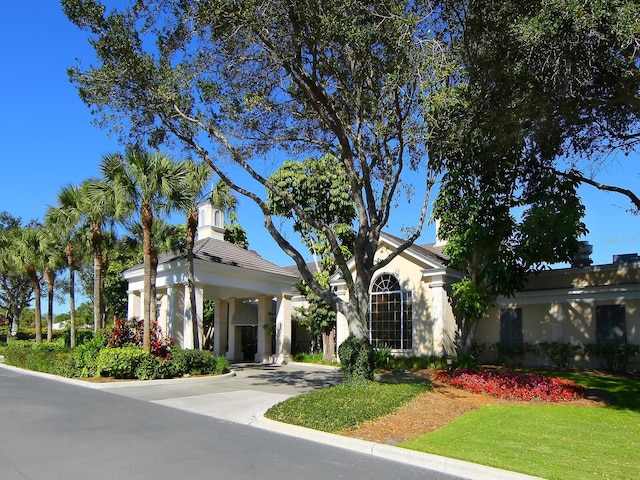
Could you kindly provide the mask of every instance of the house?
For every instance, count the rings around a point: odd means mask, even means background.
[[[585,267],[578,266],[544,271],[529,278],[523,291],[510,298],[499,298],[495,307],[491,309],[489,317],[480,322],[475,336],[476,342],[483,345],[504,344],[527,344],[558,343],[582,346],[599,343],[617,343],[640,344],[640,259],[636,254],[615,256],[612,263]],[[598,367],[597,360],[587,356],[573,357],[571,365],[579,367]],[[530,356],[529,363],[548,364],[550,359]],[[481,358],[489,362],[493,356],[486,350]]]
[[[199,223],[194,251],[195,292],[197,319],[192,318],[187,284],[188,268],[186,252],[159,255],[156,281],[158,322],[162,332],[173,337],[176,343],[184,348],[192,348],[196,345],[203,346],[207,334],[203,328],[204,299],[215,300],[214,320],[213,351],[234,361],[244,360],[281,363],[289,358],[291,353],[291,301],[296,292],[294,286],[299,278],[290,271],[264,259],[254,251],[243,249],[223,240],[224,232],[223,212],[206,203],[199,205]],[[144,301],[144,269],[142,264],[124,271],[123,276],[128,283],[128,317],[142,318]],[[199,337],[194,337],[194,329]],[[193,328],[194,321],[198,327]]]
[[[292,319],[295,308],[305,303],[294,285],[300,280],[295,268],[278,266],[260,257],[258,253],[237,247],[223,240],[223,213],[204,202],[199,207],[199,227],[194,253],[194,267],[196,282],[197,319],[191,318],[187,285],[188,272],[185,254],[164,254],[159,259],[157,282],[157,308],[160,328],[187,349],[203,343],[207,334],[203,329],[202,313],[205,299],[215,301],[213,351],[234,361],[285,362],[297,351],[304,349],[305,342],[295,342],[304,334]],[[476,342],[484,345],[552,342],[578,344],[617,340],[640,345],[640,261],[636,258],[620,257],[617,262],[607,265],[579,267],[545,271],[530,278],[524,291],[512,298],[500,298],[487,319],[481,319],[475,336]],[[449,268],[441,240],[431,244],[410,246],[375,275],[372,281],[369,322],[370,340],[374,346],[390,348],[393,354],[411,356],[454,355],[458,328],[449,300],[449,287],[460,278],[458,272]],[[126,270],[124,277],[128,282],[128,317],[141,317],[143,304],[143,265]],[[383,232],[380,238],[378,256],[383,257],[403,244],[400,238]],[[336,341],[338,345],[349,336],[347,321],[342,314],[337,314]],[[348,301],[349,293],[341,276],[336,274],[330,281],[335,292]],[[490,352],[487,348],[484,360],[491,361]]]

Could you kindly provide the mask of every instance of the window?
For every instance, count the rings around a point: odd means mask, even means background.
[[[625,311],[625,305],[602,305],[596,307],[596,342],[605,342],[626,343]]]
[[[508,308],[500,310],[500,343],[511,344],[523,344],[522,316],[522,308]]]
[[[398,281],[393,275],[385,274],[377,278],[372,289],[370,304],[370,340],[373,346],[377,348],[385,346],[394,349],[412,349],[412,291],[402,291]]]

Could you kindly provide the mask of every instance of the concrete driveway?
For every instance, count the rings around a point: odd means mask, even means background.
[[[341,383],[343,379],[343,373],[337,368],[294,363],[283,365],[246,363],[231,365],[232,374],[213,377],[196,377],[166,380],[99,383],[90,383],[88,386],[115,394],[152,402],[187,411],[247,425],[252,423],[272,406],[290,397]]]

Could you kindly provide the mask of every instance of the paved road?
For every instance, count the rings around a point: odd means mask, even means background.
[[[476,480],[525,480],[535,478],[477,465],[269,421],[261,415],[272,405],[292,396],[339,383],[343,379],[340,372],[299,364],[282,366],[251,364],[233,366],[234,374],[223,377],[208,377],[155,381],[94,384],[19,370],[0,364],[0,479],[122,480],[211,478],[222,480],[302,478],[306,480],[347,479],[391,479],[454,480],[464,478]]]

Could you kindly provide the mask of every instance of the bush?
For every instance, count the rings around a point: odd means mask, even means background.
[[[575,345],[568,343],[551,342],[551,343],[544,342],[539,345],[540,350],[546,353],[557,368],[567,368],[571,360],[578,354],[579,354],[582,348],[580,345]]]
[[[107,346],[113,348],[117,348],[134,345],[135,346],[143,346],[143,333],[144,331],[143,320],[135,318],[126,321],[119,319],[115,319],[113,327],[107,333]],[[151,322],[150,329],[150,341],[151,353],[156,356],[166,360],[171,359],[171,347],[173,343],[173,338],[164,336],[157,322]]]
[[[81,344],[77,345],[74,349],[73,354],[73,359],[74,365],[77,371],[77,376],[82,377],[93,377],[97,376],[97,361],[100,351],[105,348],[107,343],[106,338],[103,332],[98,332],[95,336]]]
[[[536,353],[537,350],[535,346],[527,343],[505,343],[499,342],[490,346],[490,350],[497,354],[497,363],[515,366],[520,366],[525,353]]]
[[[456,370],[452,372],[439,371],[434,374],[435,378],[448,384],[473,393],[485,393],[495,397],[511,399],[528,400],[536,399],[551,402],[560,402],[583,398],[585,393],[584,387],[580,386],[569,380],[564,380],[536,374],[505,371],[477,370]]]
[[[137,378],[137,370],[143,361],[143,357],[152,355],[137,347],[130,346],[119,348],[103,348],[98,355],[96,368],[98,376],[108,376],[121,379],[126,379]]]
[[[209,351],[195,350],[188,350],[174,349],[172,358],[170,362],[171,374],[173,376],[193,375],[216,374],[226,373],[229,369],[229,361],[224,357],[218,357]]]
[[[391,349],[387,346],[381,346],[383,347],[373,348],[374,353],[373,359],[374,369],[386,369],[390,368],[393,360],[391,353]]]
[[[603,363],[602,366],[606,370],[617,373],[622,373],[627,372],[629,360],[633,357],[640,355],[640,346],[624,343],[603,342],[599,343],[585,345],[585,351],[590,354],[601,359]]]
[[[16,340],[9,343],[5,353],[5,362],[9,365],[41,372],[68,377],[73,377],[76,373],[73,361],[73,354],[70,349],[59,343],[45,343],[37,344],[32,341]]]
[[[375,352],[368,340],[350,336],[340,345],[338,351],[344,375],[345,381],[370,380],[373,378]]]

